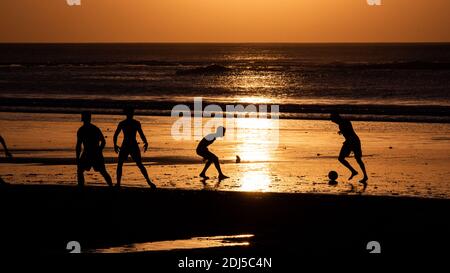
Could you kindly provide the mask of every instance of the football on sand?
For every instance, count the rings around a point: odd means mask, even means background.
[[[330,171],[328,174],[328,178],[333,181],[337,179],[338,177],[338,173],[335,171]]]

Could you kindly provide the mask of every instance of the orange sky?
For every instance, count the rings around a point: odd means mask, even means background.
[[[374,7],[367,5],[366,0],[81,0],[82,5],[78,7],[71,7],[66,4],[66,0],[0,0],[0,42],[450,42],[450,0],[382,0],[382,6]]]

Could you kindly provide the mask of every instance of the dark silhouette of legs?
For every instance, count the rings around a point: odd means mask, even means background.
[[[124,161],[128,158],[128,154],[131,154],[132,159],[133,159],[140,170],[149,186],[153,189],[156,189],[156,185],[152,182],[144,165],[143,165],[141,156],[140,151],[138,146],[134,147],[131,148],[133,149],[121,149],[121,151],[119,154],[119,158],[117,168],[117,182],[116,187],[120,187],[121,178],[122,174],[122,169]]]
[[[354,176],[358,174],[358,173],[344,157],[339,157],[338,160],[346,167],[351,171],[351,175],[348,180],[351,180]]]
[[[117,168],[116,173],[117,178],[117,182],[116,186],[119,187],[120,187],[122,174],[122,169],[124,161],[120,156],[119,156]]]
[[[206,172],[212,163],[213,163],[219,174],[219,180],[225,179],[229,177],[223,174],[221,169],[219,160],[217,156],[211,153],[212,154],[208,154],[207,161],[204,168],[200,174],[200,177],[206,179],[210,178],[206,176]]]
[[[358,174],[358,173],[351,165],[346,159],[350,154],[352,150],[352,148],[348,143],[344,143],[344,144],[342,147],[338,158],[339,162],[340,162],[351,171],[351,175],[348,180],[351,180],[354,176]]]
[[[112,181],[112,179],[108,172],[107,173],[106,169],[102,169],[101,171],[100,169],[100,174],[103,176],[105,180],[108,185],[108,186],[112,187],[113,186]]]
[[[79,167],[78,166],[77,175],[78,185],[79,187],[83,187],[85,182],[84,177],[84,170]]]
[[[84,170],[80,169],[78,169],[77,174],[78,181],[78,185],[79,187],[83,187],[85,182],[84,175]],[[106,169],[102,170],[101,169],[100,173],[104,178],[108,186],[113,186],[111,177],[106,170]]]
[[[205,164],[204,168],[200,174],[200,178],[201,177],[205,179],[210,179],[208,178],[210,177],[206,176],[206,172],[212,163],[212,161],[211,160],[207,160]]]
[[[89,171],[92,167],[103,176],[106,182],[109,186],[112,186],[112,180],[106,169],[103,161],[99,162],[96,162],[93,167],[92,164],[87,164],[86,166],[86,161],[82,161],[78,163],[77,172],[78,187],[83,187],[85,183],[84,173],[85,171]]]
[[[363,172],[364,176],[362,180],[358,181],[361,183],[365,185],[366,186],[367,184],[368,176],[366,172],[365,166],[363,162],[361,157],[358,156],[356,157],[355,158],[360,167]]]
[[[228,178],[229,178],[229,177],[223,174],[221,169],[218,157],[216,156],[213,161],[214,164],[216,168],[219,173],[219,175],[218,179],[221,180]]]
[[[213,160],[214,165],[217,170],[219,173],[219,175],[223,175],[223,173],[222,173],[218,157],[215,157]]]
[[[153,183],[152,182],[148,175],[148,173],[145,167],[142,163],[143,162],[136,162],[136,163],[144,177],[149,185],[152,189],[156,189],[156,185]]]
[[[136,148],[132,153],[131,155],[133,160],[137,163],[136,164],[140,170],[149,186],[153,189],[156,189],[156,185],[153,183],[152,182],[148,175],[148,173],[144,165],[143,165],[141,156],[140,151],[138,147],[136,147]]]

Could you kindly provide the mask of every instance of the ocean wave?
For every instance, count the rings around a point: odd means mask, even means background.
[[[166,67],[173,69],[173,67],[180,68],[176,70],[176,75],[196,75],[219,74],[229,72],[233,70],[240,71],[279,72],[291,72],[322,69],[326,70],[330,69],[369,70],[450,70],[450,62],[445,62],[423,61],[419,60],[413,61],[371,62],[310,62],[299,60],[275,60],[249,61],[245,62],[239,61],[235,62],[231,61],[210,60],[206,61],[176,61],[148,60],[141,60],[137,61],[103,61],[81,62],[20,62],[8,63],[0,62],[0,68],[33,68],[72,67],[76,68],[85,67],[107,67],[116,68],[139,67]]]
[[[141,61],[128,61],[124,62],[110,61],[112,62],[106,61],[78,62],[33,62],[11,63],[0,63],[0,68],[17,67],[78,67],[98,67],[111,66],[118,67],[141,66],[177,66],[181,64],[175,62],[155,60],[143,60]]]
[[[335,62],[324,65],[325,67],[338,68],[361,69],[378,69],[401,70],[450,70],[450,62],[439,62],[417,61],[395,61],[393,62],[383,62],[369,63]]]
[[[404,61],[382,62],[307,62],[297,61],[275,62],[277,61],[268,63],[260,62],[257,63],[253,62],[248,64],[242,63],[236,66],[243,70],[266,72],[290,72],[314,70],[314,71],[321,70],[335,70],[339,69],[358,70],[450,70],[450,62],[440,62],[418,61]]]
[[[331,112],[338,112],[342,114],[350,116],[357,120],[378,121],[433,122],[450,123],[450,106],[438,105],[397,105],[375,104],[322,104],[287,103],[283,104],[279,104],[280,118],[295,119],[328,119]],[[122,109],[131,106],[136,108],[139,115],[149,115],[170,116],[172,108],[176,105],[182,103],[194,110],[194,106],[192,101],[155,100],[132,100],[84,99],[49,99],[3,98],[0,102],[0,111],[17,112],[63,113],[79,113],[85,110],[89,110],[95,113],[102,114],[122,114]],[[248,103],[236,103],[220,101],[211,101],[205,100],[202,105],[215,104],[224,109],[230,104],[240,104],[245,107]],[[267,104],[269,113],[271,104]]]
[[[196,67],[191,69],[184,69],[178,70],[176,71],[176,75],[213,75],[221,74],[232,71],[233,70],[229,68],[221,65],[213,64],[214,65],[209,65],[200,67]]]

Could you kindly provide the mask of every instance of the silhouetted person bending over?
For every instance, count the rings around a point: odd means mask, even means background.
[[[210,178],[206,176],[206,172],[209,167],[213,162],[219,174],[218,180],[222,180],[230,177],[223,174],[221,170],[219,160],[217,156],[208,150],[208,146],[212,144],[218,137],[224,137],[226,129],[221,126],[217,128],[216,133],[212,134],[209,134],[202,139],[199,143],[197,147],[196,152],[199,156],[203,157],[206,161],[205,167],[202,171],[199,176],[205,179]]]
[[[0,143],[2,144],[4,151],[6,157],[11,159],[12,158],[12,154],[10,153],[8,149],[5,141],[1,135],[0,137]],[[0,184],[3,185],[7,184],[0,176]]]
[[[366,188],[368,177],[366,171],[365,166],[362,160],[362,154],[361,143],[359,138],[355,132],[352,125],[350,121],[343,118],[337,113],[333,113],[331,116],[331,121],[339,125],[339,130],[338,134],[342,134],[344,136],[345,140],[341,149],[338,160],[346,167],[351,171],[351,175],[349,178],[350,181],[358,173],[350,164],[346,159],[350,154],[353,150],[354,156],[362,171],[364,175],[363,179],[358,182],[362,183]]]
[[[115,152],[119,154],[117,170],[117,186],[120,187],[122,173],[122,169],[124,161],[128,158],[129,154],[136,163],[147,182],[152,189],[156,189],[156,185],[151,181],[149,177],[146,169],[142,163],[142,159],[136,135],[138,132],[141,138],[144,143],[144,152],[146,152],[148,148],[148,143],[146,138],[142,130],[140,122],[134,119],[133,120],[134,112],[134,108],[128,108],[123,111],[127,118],[119,123],[114,135],[113,142],[114,140],[114,148]],[[120,148],[117,144],[117,138],[121,131],[123,132],[123,142]]]
[[[77,133],[76,158],[78,168],[77,172],[78,182],[78,186],[84,186],[84,171],[88,171],[92,168],[103,176],[108,185],[112,187],[112,180],[106,169],[103,154],[103,150],[106,144],[104,136],[99,128],[91,123],[91,112],[83,112],[81,120],[83,121],[83,125],[79,129]]]

